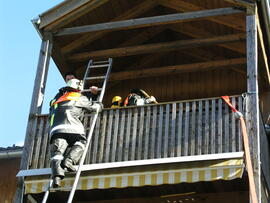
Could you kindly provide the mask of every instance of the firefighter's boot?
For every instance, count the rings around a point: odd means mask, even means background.
[[[59,187],[60,185],[60,180],[64,178],[65,174],[65,170],[61,167],[61,163],[64,157],[63,156],[64,153],[68,145],[68,144],[65,139],[58,138],[53,140],[52,139],[51,148],[51,165],[53,180],[53,187]]]
[[[62,167],[68,171],[72,172],[76,171],[76,169],[74,165],[76,165],[79,161],[83,153],[85,146],[85,142],[83,141],[81,142],[76,142],[72,147],[68,154],[66,156],[62,164]]]

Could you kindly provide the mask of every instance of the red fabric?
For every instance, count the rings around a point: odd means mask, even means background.
[[[229,106],[232,110],[233,112],[237,112],[236,108],[231,104],[229,96],[221,96],[221,97]]]

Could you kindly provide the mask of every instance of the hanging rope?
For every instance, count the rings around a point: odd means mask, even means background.
[[[250,152],[248,136],[245,121],[242,113],[240,112],[231,104],[229,96],[222,96],[222,98],[228,105],[236,115],[237,117],[238,118],[239,118],[242,130],[242,135],[244,146],[244,150],[246,166],[249,180],[249,187],[252,203],[258,203],[258,201],[256,191],[252,165]]]

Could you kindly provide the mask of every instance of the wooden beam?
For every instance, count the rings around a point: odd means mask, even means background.
[[[43,40],[41,46],[38,65],[37,68],[34,86],[28,121],[24,143],[23,153],[21,159],[20,170],[28,170],[28,165],[30,160],[33,147],[34,139],[34,131],[36,127],[37,123],[36,114],[40,114],[42,109],[47,78],[50,59],[52,48],[52,44],[51,40]],[[23,194],[24,194],[23,179],[19,177],[18,184],[15,196],[14,202],[22,202]]]
[[[207,8],[193,4],[188,1],[176,0],[169,0],[171,1],[165,0],[159,0],[158,2],[162,5],[170,8],[180,12],[190,12],[196,10],[204,10]],[[243,26],[243,22],[239,18],[231,16],[222,16],[222,18],[207,18],[207,20],[221,24],[225,25],[234,29],[240,30],[241,31],[245,31],[245,26]]]
[[[251,156],[252,158],[254,174],[255,181],[255,185],[250,185],[250,193],[252,193],[252,187],[256,187],[257,198],[261,203],[261,175],[260,152],[260,146],[259,123],[259,107],[258,84],[258,56],[257,47],[258,49],[257,40],[257,32],[256,17],[253,13],[252,15],[247,15],[246,19],[247,39],[247,87],[246,110],[246,123],[250,141]]]
[[[234,59],[231,59],[212,61],[198,63],[179,65],[168,66],[162,67],[155,67],[146,69],[138,70],[126,71],[114,73],[111,73],[109,81],[115,81],[139,78],[143,78],[156,76],[165,75],[177,74],[185,72],[205,71],[207,70],[226,67],[227,66],[235,66],[242,65],[246,64],[246,58],[238,58]]]
[[[41,20],[39,28],[44,30],[47,31],[54,31],[60,27],[64,26],[89,12],[90,12],[101,6],[107,2],[109,1],[107,0],[68,0],[70,1],[65,1],[61,4],[55,8],[54,8],[43,14],[41,14],[40,18]]]
[[[180,40],[171,42],[167,42],[152,44],[143,45],[128,47],[119,48],[103,50],[88,52],[75,54],[69,57],[69,60],[74,61],[82,61],[89,58],[97,58],[116,57],[120,57],[132,55],[144,54],[169,51],[178,50],[186,48],[190,48],[204,46],[209,46],[209,45],[225,43],[238,41],[245,40],[246,37],[245,34],[232,34],[234,35],[217,36],[217,37],[197,39],[184,40]]]
[[[142,44],[153,37],[157,35],[166,29],[165,27],[152,27],[154,28],[145,29],[137,34],[136,35],[132,35],[130,38],[123,42],[117,45],[117,47],[123,47],[130,46],[138,44]]]
[[[73,41],[62,48],[62,52],[65,54],[71,53],[71,52],[80,48],[98,39],[99,39],[111,31],[102,31],[98,32],[89,34],[86,34]],[[149,10],[155,6],[155,1],[151,0],[146,0],[131,9],[128,10],[122,14],[112,19],[111,22],[116,21],[118,21],[126,19],[133,18],[142,14]]]
[[[61,51],[60,46],[56,43],[58,42],[54,42],[54,47],[52,51],[52,53],[53,59],[58,68],[62,75],[66,72],[71,71],[73,70],[70,70],[67,63],[66,64],[66,59]]]
[[[204,30],[202,30],[196,27],[189,24],[183,24],[183,26],[174,25],[170,26],[170,29],[177,32],[182,33],[189,36],[196,38],[209,37],[214,35],[208,31]],[[227,44],[219,44],[218,46],[234,51],[242,54],[246,54],[246,50],[245,43],[237,42],[233,43]]]
[[[134,19],[115,22],[97,24],[93,25],[80,26],[76,27],[69,28],[65,28],[56,33],[56,36],[59,36],[75,34],[98,31],[109,30],[133,29],[136,28],[147,27],[156,25],[167,24],[177,23],[197,20],[208,17],[213,16],[229,15],[231,14],[242,13],[242,11],[234,8],[220,8],[214,9],[209,10],[199,11],[184,13],[172,14],[167,15],[150,17]]]

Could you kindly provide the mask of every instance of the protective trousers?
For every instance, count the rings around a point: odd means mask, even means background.
[[[76,165],[79,161],[81,157],[85,147],[86,141],[81,139],[74,139],[74,136],[66,136],[66,138],[57,138],[52,140],[51,143],[51,165],[53,177],[57,176],[61,178],[64,178],[65,174],[64,175],[65,170],[63,169],[67,169],[69,171],[75,171],[74,165]],[[66,150],[69,145],[71,147],[69,151],[67,153]]]
[[[62,161],[64,158],[64,154],[68,146],[68,142],[65,139],[61,138],[55,138],[57,139],[53,139],[50,146],[51,154],[51,166],[53,178],[57,176],[62,178],[60,179],[64,178],[65,174],[64,175],[64,170],[61,166]]]

